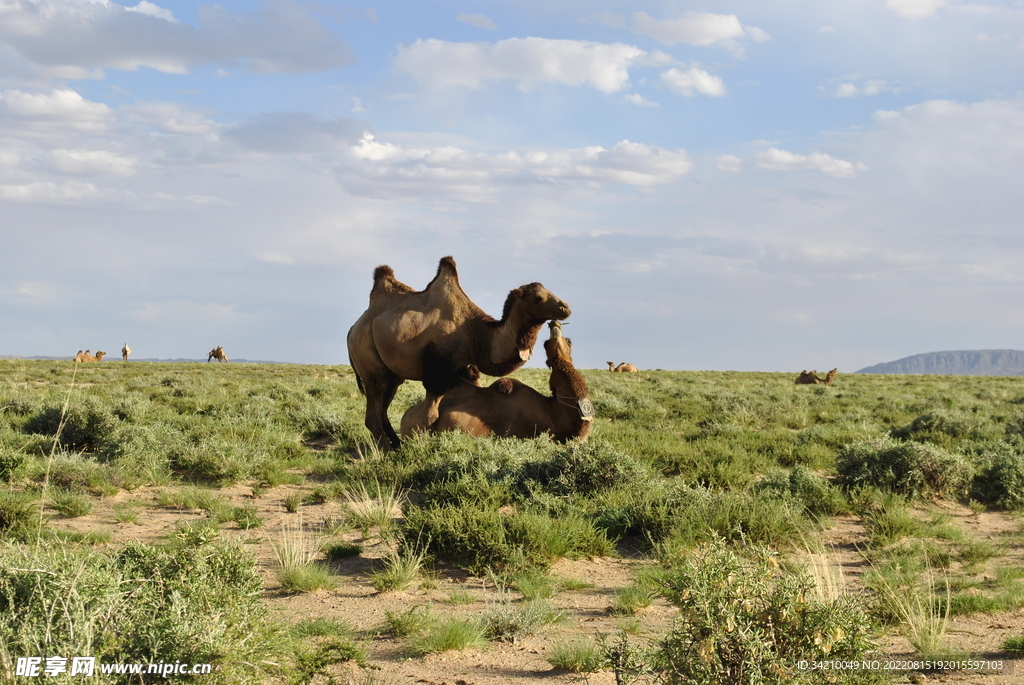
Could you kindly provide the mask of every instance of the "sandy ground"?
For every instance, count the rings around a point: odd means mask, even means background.
[[[337,589],[303,594],[284,592],[274,576],[275,556],[272,544],[281,539],[283,528],[300,525],[311,531],[322,529],[324,520],[341,513],[337,503],[302,506],[300,513],[286,513],[283,499],[309,486],[279,486],[254,497],[251,487],[236,486],[218,491],[236,506],[255,504],[264,525],[244,531],[232,523],[222,525],[222,536],[237,539],[255,554],[264,583],[266,603],[275,618],[288,624],[319,616],[344,621],[364,635],[370,663],[379,668],[373,682],[463,685],[557,685],[580,682],[580,675],[553,669],[545,658],[555,641],[617,634],[622,621],[638,622],[641,636],[656,636],[667,631],[676,610],[660,599],[634,617],[619,617],[610,610],[615,590],[631,585],[637,572],[652,562],[626,554],[620,557],[560,561],[551,569],[555,577],[588,582],[588,589],[558,592],[551,600],[565,615],[567,620],[514,643],[496,642],[486,649],[449,652],[418,658],[406,657],[403,640],[380,635],[386,611],[404,611],[416,605],[429,605],[436,615],[471,618],[488,610],[499,599],[494,585],[461,572],[437,570],[422,584],[401,592],[377,593],[367,577],[389,550],[387,545],[353,530],[333,540],[348,540],[364,546],[361,556],[332,565],[339,581]],[[53,526],[76,531],[110,530],[114,546],[128,540],[157,541],[172,534],[178,521],[205,518],[204,512],[153,506],[161,488],[148,488],[101,499],[92,514],[74,519],[55,518]],[[1006,637],[1024,635],[1024,609],[996,614],[981,614],[953,619],[948,636],[950,646],[983,658],[1007,660],[998,647]],[[999,545],[1003,555],[986,564],[1024,565],[1019,519],[998,511],[975,514],[965,507],[946,506],[946,513],[973,538]],[[857,517],[840,517],[822,536],[830,563],[840,566],[847,591],[861,591],[860,576],[871,567],[856,549],[867,538]],[[989,685],[1024,683],[1024,660],[1020,661],[1014,675],[958,671],[899,675],[896,682],[975,683]],[[891,631],[881,642],[882,650],[893,659],[913,659],[913,649],[897,631]],[[117,523],[113,513],[115,504],[138,503],[139,523]],[[614,674],[604,671],[585,678],[592,685],[615,683]],[[348,666],[338,665],[332,675],[354,677],[357,682],[366,682]],[[451,603],[449,596],[458,590],[473,596],[470,603]]]

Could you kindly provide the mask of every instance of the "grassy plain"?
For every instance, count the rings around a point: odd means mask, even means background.
[[[1024,506],[1024,378],[840,375],[833,386],[794,386],[792,374],[720,372],[585,372],[598,418],[588,444],[561,446],[545,441],[475,440],[453,435],[416,438],[389,455],[373,449],[362,426],[363,401],[348,366],[0,361],[0,671],[9,676],[18,655],[92,654],[105,661],[214,663],[208,682],[384,682],[397,653],[414,673],[444,678],[437,653],[488,653],[499,662],[508,645],[549,635],[546,666],[629,682],[824,682],[823,675],[796,670],[797,660],[901,653],[932,657],[980,651],[948,629],[958,617],[1000,614],[1010,650],[1024,634],[1024,555],[1016,512]],[[307,596],[342,598],[356,584],[374,597],[392,597],[376,624],[317,616],[282,622],[279,604]],[[609,590],[588,579],[558,576],[565,563],[589,559],[630,560],[630,582]],[[574,620],[573,601],[606,593],[603,633]],[[173,528],[136,542],[130,538],[158,513],[177,513]],[[422,394],[418,383],[407,383],[393,405],[392,423]],[[515,376],[547,394],[547,371],[521,370]],[[840,673],[841,682],[872,682],[905,677],[851,672]],[[981,520],[997,521],[998,534],[981,534]],[[986,646],[990,658],[1009,658],[1012,653]],[[468,682],[493,682],[473,671]]]

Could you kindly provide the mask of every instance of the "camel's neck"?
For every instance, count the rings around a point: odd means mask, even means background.
[[[529,359],[544,321],[530,319],[522,312],[520,307],[513,307],[505,319],[486,325],[483,343],[486,347],[485,354],[480,355],[481,360],[486,359],[488,363],[479,365],[481,371],[491,376],[504,376],[519,368]]]
[[[549,383],[552,394],[551,401],[552,433],[556,439],[562,442],[582,438],[588,434],[593,424],[592,406],[590,403],[588,386],[580,373],[568,362],[558,360],[553,364]]]

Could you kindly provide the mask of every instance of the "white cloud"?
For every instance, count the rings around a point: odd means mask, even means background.
[[[456,146],[408,147],[378,140],[368,133],[359,143],[350,149],[349,163],[337,169],[342,183],[350,193],[380,197],[404,197],[410,199],[444,196],[454,200],[474,203],[499,201],[503,188],[530,185],[547,187],[552,183],[570,184],[597,187],[605,183],[642,187],[648,187],[677,182],[693,168],[686,150],[667,150],[654,146],[623,141],[608,149],[598,146],[574,149],[554,149],[494,154],[472,153]]]
[[[141,103],[123,108],[123,114],[126,121],[148,124],[165,133],[185,135],[204,135],[220,129],[222,125],[210,119],[200,112],[187,109],[176,103],[158,101]]]
[[[648,107],[659,107],[658,103],[649,100],[639,93],[630,93],[625,96],[626,101],[637,106]]]
[[[632,16],[634,32],[649,36],[669,45],[681,42],[702,46],[735,39],[747,36],[756,41],[764,41],[771,37],[760,28],[743,26],[736,15],[717,14],[689,11],[677,19],[656,20],[644,12],[635,12]]]
[[[126,11],[139,13],[155,17],[173,23],[178,23],[170,10],[160,7],[146,0],[142,0],[136,7],[125,7]]]
[[[41,181],[26,184],[14,185],[0,185],[0,198],[17,202],[36,203],[76,203],[87,200],[101,199],[102,194],[93,184],[77,181],[69,181],[64,183],[46,182]]]
[[[833,88],[832,93],[833,97],[842,98],[870,97],[885,93],[897,94],[905,89],[891,85],[884,80],[878,79],[867,79],[858,84],[852,81],[845,81],[838,84]]]
[[[368,111],[363,105],[360,97],[354,96],[351,99],[352,104],[351,113],[364,113]]]
[[[723,155],[718,158],[717,168],[720,170],[735,173],[740,171],[742,167],[742,161],[739,157],[732,155]]]
[[[556,83],[574,86],[588,85],[606,93],[619,92],[629,84],[629,68],[648,54],[639,48],[619,43],[607,44],[585,41],[532,38],[506,39],[493,44],[483,43],[457,43],[431,39],[420,39],[412,44],[400,47],[394,63],[396,70],[434,87],[450,87],[459,86],[477,88],[486,83],[509,79],[517,81],[521,89],[528,89],[538,83]]]
[[[760,168],[780,171],[791,171],[812,170],[834,177],[854,177],[858,172],[866,170],[866,166],[860,163],[854,163],[835,158],[825,153],[813,152],[807,155],[803,155],[776,148],[771,148],[767,151],[759,152],[755,157],[757,164]]]
[[[932,15],[936,13],[938,9],[948,4],[945,0],[889,0],[886,4],[886,8],[902,17],[910,19],[921,19]]]
[[[31,127],[56,124],[80,130],[101,130],[116,117],[114,112],[105,104],[88,101],[71,89],[61,89],[38,92],[28,92],[20,90],[7,90],[0,92],[0,119],[3,115],[22,120]]]
[[[254,13],[233,14],[215,5],[200,6],[197,12],[198,27],[177,22],[169,11],[145,0],[130,9],[109,1],[81,2],[74,0],[11,0],[0,5],[0,45],[6,45],[31,64],[46,70],[71,69],[77,72],[99,68],[130,70],[146,67],[180,75],[201,64],[241,64],[251,72],[266,73],[322,71],[352,64],[357,61],[345,42],[324,27],[322,23],[294,0],[279,0],[265,3]]]
[[[470,14],[460,11],[455,19],[461,22],[466,23],[481,29],[495,31],[497,27],[492,20],[483,14]]]
[[[724,83],[719,77],[712,75],[701,69],[695,67],[684,71],[674,68],[667,70],[660,75],[661,81],[674,91],[687,97],[692,97],[699,93],[715,97],[720,97],[726,95],[726,88]]]
[[[826,25],[819,28],[819,32],[823,34],[833,34],[838,31],[831,25]]]
[[[64,173],[78,175],[86,175],[95,174],[121,176],[132,176],[135,172],[134,166],[137,160],[104,150],[62,150],[53,150],[52,155],[57,169]]]

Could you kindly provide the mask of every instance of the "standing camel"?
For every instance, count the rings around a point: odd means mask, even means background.
[[[586,382],[573,365],[571,357],[571,341],[563,336],[559,321],[550,321],[550,337],[544,344],[547,365],[551,368],[549,383],[552,395],[547,397],[517,380],[500,378],[485,389],[474,383],[480,374],[471,365],[460,383],[447,391],[439,404],[439,418],[431,424],[425,423],[426,399],[410,408],[402,418],[401,427],[402,438],[428,429],[433,432],[460,431],[478,437],[491,435],[504,437],[531,438],[547,432],[556,442],[584,441],[593,426],[594,413]]]
[[[570,314],[569,306],[538,283],[531,283],[512,290],[506,299],[501,320],[495,320],[469,299],[460,285],[455,262],[450,256],[440,259],[436,275],[423,291],[417,291],[396,279],[391,268],[384,265],[377,267],[367,309],[350,329],[347,339],[350,360],[361,392],[366,396],[365,424],[380,447],[386,450],[399,448],[400,440],[387,415],[387,411],[400,385],[406,380],[421,380],[426,390],[426,425],[436,421],[439,401],[449,387],[459,382],[456,369],[470,363],[489,376],[504,376],[521,367],[530,357],[540,329],[546,320],[567,318]]]
[[[123,361],[127,362],[131,353],[131,349],[126,342],[122,349],[122,353]]]
[[[223,346],[218,346],[211,350],[208,354],[208,361],[209,363],[212,359],[216,359],[220,362],[230,362],[230,360],[224,351]]]

